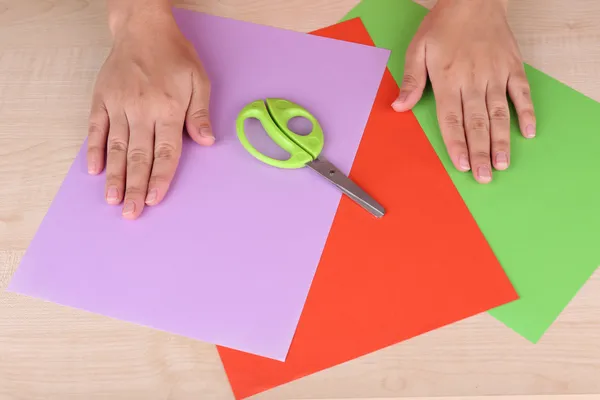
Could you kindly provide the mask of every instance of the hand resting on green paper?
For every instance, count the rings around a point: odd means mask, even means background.
[[[392,106],[397,111],[404,111],[412,108],[420,99],[429,77],[436,101],[438,119],[446,148],[455,167],[462,172],[471,170],[478,183],[489,183],[492,179],[492,167],[500,171],[508,168],[510,161],[510,116],[507,98],[507,92],[514,105],[518,116],[520,129],[525,138],[534,138],[536,131],[536,122],[528,83],[518,46],[507,22],[507,0],[439,0],[421,24],[407,51],[404,76],[399,96]]]
[[[93,95],[89,123],[87,162],[89,173],[94,175],[106,170],[105,199],[110,204],[121,205],[124,218],[133,219],[139,217],[144,207],[158,204],[165,196],[176,171],[180,157],[184,127],[198,145],[211,146],[215,141],[209,117],[210,82],[193,47],[180,32],[173,17],[169,0],[107,0],[113,48],[98,75]],[[516,42],[506,20],[506,0],[438,0],[437,4],[425,19],[413,40],[406,55],[405,75],[398,98],[392,106],[397,111],[408,111],[419,101],[429,76],[436,99],[439,120],[444,140],[455,166],[462,171],[472,171],[477,182],[486,183],[492,179],[492,168],[507,169],[510,160],[508,91],[518,113],[521,130],[526,138],[535,136],[535,118],[527,81]]]

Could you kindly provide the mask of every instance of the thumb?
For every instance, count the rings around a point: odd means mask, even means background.
[[[427,81],[427,72],[425,58],[425,48],[424,43],[418,42],[413,42],[409,47],[406,54],[404,75],[398,98],[393,102],[392,106],[395,111],[402,112],[413,108],[421,98]]]
[[[216,141],[213,133],[208,111],[210,96],[210,84],[206,78],[194,75],[192,79],[192,91],[190,103],[186,115],[186,128],[191,138],[197,143],[204,146],[210,146]]]

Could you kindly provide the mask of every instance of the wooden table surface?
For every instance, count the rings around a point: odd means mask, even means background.
[[[104,0],[0,0],[0,400],[79,400],[232,399],[232,395],[214,346],[118,321],[3,292],[86,135],[89,101],[94,78],[110,48]],[[600,274],[595,274],[538,344],[532,345],[488,315],[483,314],[256,396],[263,399],[284,399],[299,398],[340,399],[442,396],[455,400],[469,397],[502,400],[533,400],[551,394],[564,400],[600,398]],[[600,102],[600,4],[599,0],[511,0],[510,19],[527,62]],[[307,32],[337,22],[358,0],[186,0],[182,6],[219,15]],[[430,7],[435,1],[424,1]]]

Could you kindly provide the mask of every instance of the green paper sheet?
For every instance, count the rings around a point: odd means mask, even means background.
[[[526,72],[529,79],[537,118],[537,137],[532,140],[522,138],[513,112],[511,139],[511,167],[506,171],[494,171],[494,180],[488,185],[477,184],[470,173],[461,173],[454,168],[446,152],[437,122],[435,101],[430,87],[413,111],[438,155],[520,296],[518,300],[491,310],[493,316],[533,343],[537,342],[577,292],[590,277],[600,263],[600,104],[526,64]],[[363,0],[343,20],[360,17],[377,46],[392,50],[389,67],[396,81],[401,83],[406,48],[428,10],[410,0]]]

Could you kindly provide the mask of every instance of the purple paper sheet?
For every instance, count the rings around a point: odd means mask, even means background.
[[[386,50],[177,9],[174,15],[185,36],[194,43],[212,82],[211,115],[218,142],[211,148],[200,147],[186,137],[176,178],[163,204],[146,208],[139,220],[129,222],[121,217],[121,207],[104,203],[104,175],[93,177],[86,173],[85,144],[74,162],[10,284],[9,290],[65,305],[278,360],[285,359],[341,196],[339,191],[309,169],[281,170],[260,163],[243,149],[236,137],[235,119],[242,106],[254,100],[269,97],[282,97],[303,105],[316,116],[325,131],[324,155],[344,172],[349,172],[390,53]]]

